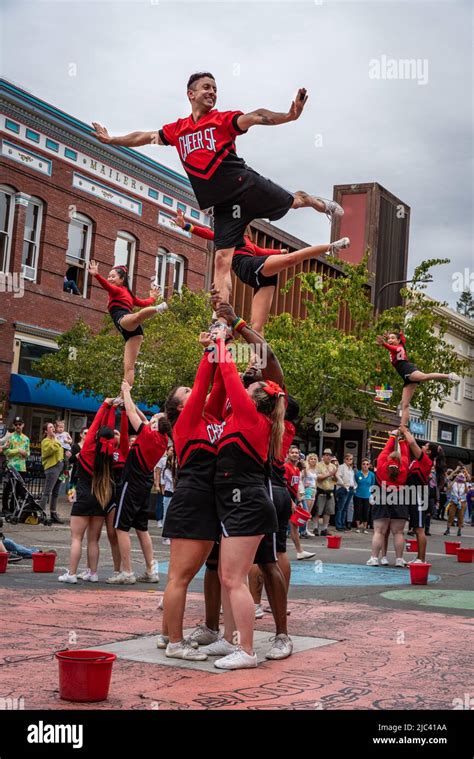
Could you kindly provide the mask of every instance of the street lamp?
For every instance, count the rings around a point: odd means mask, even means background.
[[[410,280],[405,280],[393,281],[386,283],[379,289],[375,299],[375,310],[377,315],[379,311],[378,304],[380,296],[384,289],[392,285],[396,285],[407,284],[411,282],[416,281],[412,279]],[[422,283],[428,283],[433,281],[433,277],[429,276],[424,279],[418,281]]]

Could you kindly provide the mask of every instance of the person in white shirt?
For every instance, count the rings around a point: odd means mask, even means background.
[[[155,469],[155,483],[163,497],[163,513],[162,522],[164,523],[166,512],[174,492],[174,471],[173,467],[174,453],[173,446],[169,446],[165,455],[159,461]],[[170,545],[170,539],[166,538],[162,538],[163,545]]]
[[[355,476],[355,472],[352,454],[346,454],[344,458],[344,462],[338,469],[336,477],[337,478],[336,499],[336,514],[335,518],[336,530],[341,532],[350,531],[350,527],[346,527],[349,506],[352,502],[356,485]]]

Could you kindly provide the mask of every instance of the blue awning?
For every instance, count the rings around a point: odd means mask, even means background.
[[[104,397],[94,395],[88,396],[83,393],[73,393],[66,385],[52,380],[48,380],[42,384],[38,378],[19,374],[11,374],[10,403],[32,405],[92,413],[96,413]],[[145,413],[158,413],[160,409],[157,405],[150,407],[138,402],[139,408]]]

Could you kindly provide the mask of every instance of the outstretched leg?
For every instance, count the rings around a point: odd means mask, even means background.
[[[120,319],[120,326],[127,331],[133,331],[147,320],[159,313],[167,309],[167,304],[164,302],[156,306],[148,306],[135,313],[127,314]]]
[[[143,341],[143,335],[137,335],[126,340],[124,351],[124,377],[131,387],[134,384],[135,368],[136,361]]]
[[[407,426],[409,423],[409,412],[410,402],[418,385],[414,384],[410,384],[403,387],[401,403],[402,414],[401,415],[401,425]],[[414,372],[410,377],[411,377],[418,372]]]
[[[409,375],[409,379],[414,382],[421,382],[433,380],[444,380],[455,381],[454,379],[455,375],[443,373],[426,373],[416,370]]]
[[[344,212],[341,206],[334,201],[322,199],[316,196],[310,196],[306,191],[299,190],[294,193],[294,200],[292,206],[294,209],[306,207],[311,207],[318,212],[326,214],[331,221],[334,216],[342,216]]]

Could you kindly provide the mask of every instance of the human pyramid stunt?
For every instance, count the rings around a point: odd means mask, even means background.
[[[171,390],[161,412],[148,421],[132,399],[136,362],[143,339],[143,323],[168,308],[156,286],[145,299],[137,298],[130,290],[126,266],[113,266],[106,279],[99,274],[99,265],[93,260],[88,270],[108,293],[108,312],[125,341],[123,376],[120,396],[105,399],[88,431],[78,457],[77,496],[71,512],[72,540],[69,569],[58,579],[64,583],[98,580],[99,538],[105,522],[115,567],[108,584],[158,583],[148,525],[148,505],[155,467],[172,442],[174,491],[164,519],[163,539],[170,542],[168,580],[163,599],[163,623],[156,645],[169,658],[200,661],[213,657],[216,669],[233,670],[258,666],[253,642],[256,607],[255,577],[262,577],[276,629],[265,658],[275,660],[290,657],[294,645],[288,633],[287,599],[291,573],[286,546],[290,518],[298,504],[298,456],[290,455],[299,409],[296,399],[288,394],[280,362],[263,337],[279,273],[305,260],[337,253],[351,244],[348,238],[295,251],[263,249],[253,243],[249,225],[255,218],[280,219],[291,208],[310,207],[331,219],[344,213],[338,204],[299,190],[292,194],[247,166],[235,151],[235,139],[254,125],[281,125],[299,119],[309,95],[301,88],[286,114],[261,108],[249,113],[216,110],[217,86],[210,72],[193,74],[186,85],[192,113],[153,132],[138,132],[111,138],[105,128],[94,122],[95,135],[104,143],[133,147],[149,144],[175,145],[201,209],[213,208],[214,231],[188,223],[179,211],[175,224],[198,236],[215,241],[215,268],[211,302],[214,319],[209,329],[197,336],[203,351],[192,387],[178,386]],[[419,448],[407,428],[409,403],[417,383],[434,379],[456,381],[455,375],[424,374],[407,360],[403,332],[377,338],[390,352],[393,365],[404,379],[402,426],[392,434],[380,461],[376,482],[398,488],[406,483],[424,486],[435,462],[442,460],[442,449]],[[419,562],[426,558],[426,538],[420,504],[416,500],[391,511],[381,503],[375,506],[375,533],[370,567],[384,560],[389,532],[394,534],[398,566],[403,567],[403,527],[408,518],[419,539]],[[316,458],[307,465],[306,494],[327,532],[330,515],[334,513],[332,490],[337,470],[327,449],[319,466]],[[205,621],[185,638],[184,618],[188,586],[205,564]],[[230,305],[231,271],[254,290],[250,325],[240,318]],[[265,366],[253,361],[241,376],[236,368],[231,341],[241,338],[248,343],[253,353],[265,350]],[[137,577],[132,568],[129,531],[135,528],[146,565],[145,572]],[[315,554],[302,550],[297,527],[290,525],[298,560],[311,559]],[[87,533],[87,570],[78,575],[83,539]],[[115,429],[117,410],[121,411],[120,431]],[[129,425],[134,431],[134,442],[129,446]],[[219,630],[221,605],[225,629]]]

